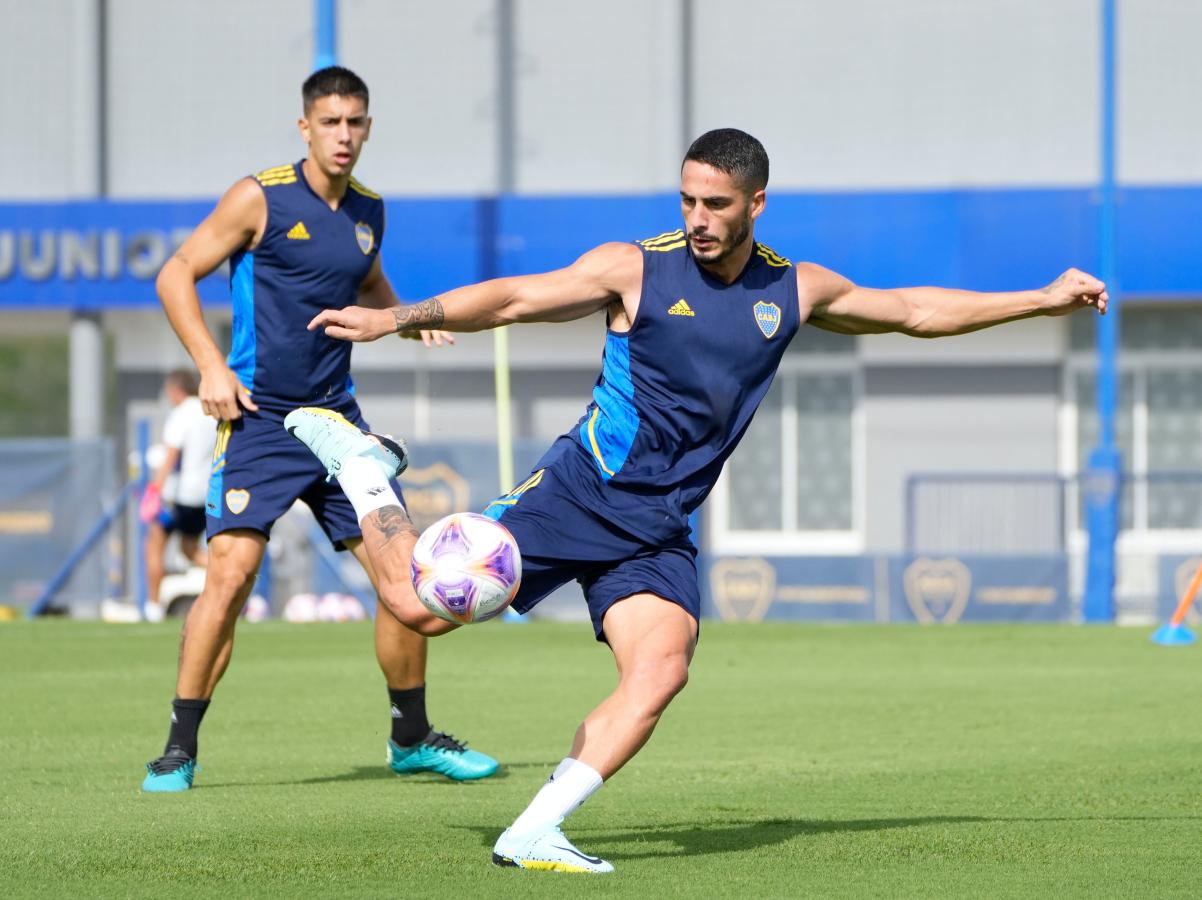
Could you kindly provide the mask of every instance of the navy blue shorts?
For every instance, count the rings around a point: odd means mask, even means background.
[[[651,545],[628,534],[583,505],[563,484],[552,467],[538,470],[512,492],[492,502],[483,513],[501,522],[514,536],[522,556],[522,582],[512,607],[524,613],[561,585],[575,579],[583,589],[597,639],[605,642],[602,624],[605,613],[616,602],[637,593],[650,592],[680,606],[695,619],[699,619],[700,603],[695,546],[686,539],[669,546]]]
[[[175,504],[167,504],[162,509],[155,519],[168,535],[176,532],[190,537],[202,535],[206,530],[206,513],[204,507]]]
[[[220,423],[205,509],[208,537],[233,529],[251,529],[269,536],[273,523],[299,499],[306,503],[336,549],[345,549],[344,541],[361,537],[361,531],[352,506],[336,481],[327,483],[325,469],[308,448],[285,431],[282,420],[289,410],[269,410],[261,406],[258,412],[244,411],[240,419]],[[363,428],[368,428],[354,402],[335,408],[348,419]],[[399,498],[403,496],[394,479],[392,484]]]

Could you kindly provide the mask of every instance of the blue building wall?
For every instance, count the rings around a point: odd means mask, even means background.
[[[1097,196],[1087,189],[903,191],[864,193],[772,193],[756,235],[786,257],[816,261],[866,285],[936,284],[986,290],[1015,289],[1045,284],[1070,265],[1097,268]],[[535,272],[566,265],[587,249],[609,240],[625,241],[660,233],[680,224],[677,201],[673,194],[604,197],[396,198],[389,200],[383,264],[403,298],[416,299],[488,276]],[[135,307],[154,304],[153,277],[172,249],[211,208],[210,202],[80,202],[0,204],[0,309]],[[1119,200],[1119,269],[1125,294],[1140,297],[1202,296],[1202,186],[1123,188]],[[223,277],[213,276],[201,288],[206,303],[229,300]]]

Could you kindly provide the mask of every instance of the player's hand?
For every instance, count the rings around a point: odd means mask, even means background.
[[[399,335],[402,339],[420,340],[426,347],[448,345],[455,345],[455,339],[452,333],[436,330],[432,331],[428,330],[423,330],[418,332],[410,332],[408,331],[400,332]]]
[[[153,482],[148,484],[142,496],[139,506],[139,519],[144,524],[149,524],[157,517],[162,508],[161,491],[161,486]]]
[[[373,341],[396,330],[396,321],[390,309],[375,309],[357,306],[348,306],[338,310],[330,309],[322,311],[310,321],[307,327],[310,331],[322,328],[327,336],[336,339],[357,342]]]
[[[198,393],[205,414],[222,421],[236,420],[242,416],[242,409],[257,412],[258,408],[251,398],[250,393],[238,380],[236,376],[228,366],[223,364],[201,372],[201,378]]]
[[[1068,314],[1084,307],[1095,307],[1100,314],[1105,314],[1109,298],[1103,282],[1086,273],[1072,267],[1041,291],[1045,295],[1044,308],[1045,314],[1055,316]]]

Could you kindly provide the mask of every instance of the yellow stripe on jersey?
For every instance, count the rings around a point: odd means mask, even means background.
[[[527,491],[532,489],[540,484],[546,468],[538,470],[525,481],[508,493],[488,504],[486,509],[499,506],[511,506],[516,504]]]
[[[678,240],[683,237],[683,231],[679,229],[650,238],[641,240],[636,243],[646,247],[651,245]]]
[[[644,246],[650,252],[665,252],[675,250],[686,246],[687,242],[682,236],[677,242],[652,246]]]
[[[262,186],[271,186],[279,184],[288,184],[296,182],[297,178],[293,165],[287,165],[264,170],[258,173],[254,177]]]
[[[595,407],[592,415],[588,423],[587,429],[592,451],[596,459],[602,470],[612,477],[615,473],[606,466],[606,465],[595,436],[595,425],[599,412],[599,407]]]
[[[358,193],[371,199],[379,200],[381,199],[380,195],[369,189],[352,177],[349,181],[349,187]]]
[[[755,245],[756,253],[767,262],[770,266],[779,267],[788,267],[792,263],[786,258],[782,257],[770,248],[758,242]]]
[[[225,456],[232,431],[232,421],[223,420],[218,423],[217,432],[217,437],[212,458],[211,473],[216,473],[225,467]]]

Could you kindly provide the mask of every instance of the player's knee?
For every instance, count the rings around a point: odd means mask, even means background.
[[[662,657],[636,666],[628,680],[647,706],[649,713],[658,715],[686,685],[688,681],[688,660],[684,654]]]
[[[240,612],[242,604],[249,595],[255,582],[257,572],[218,557],[212,560],[206,572],[205,588],[197,603],[203,603],[213,610],[220,610],[235,616]]]

